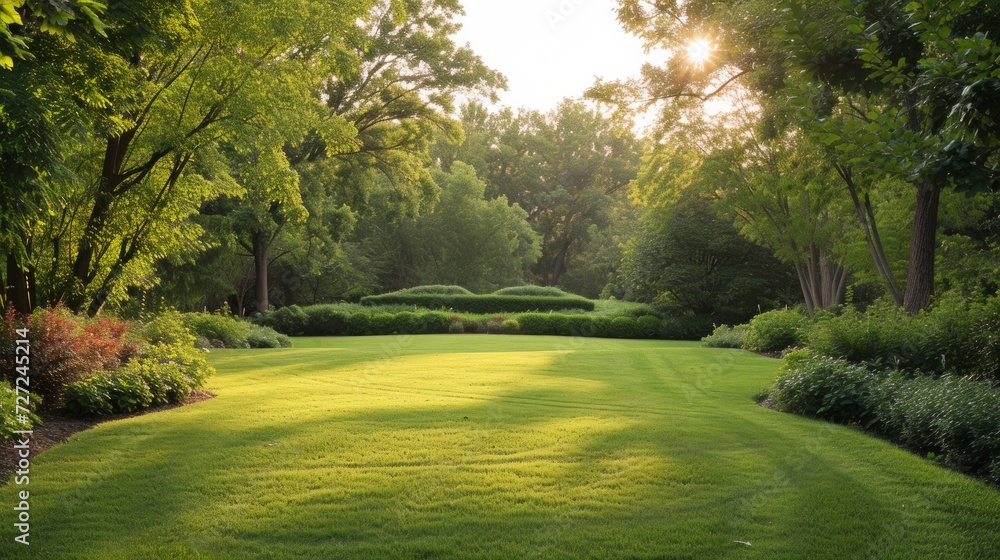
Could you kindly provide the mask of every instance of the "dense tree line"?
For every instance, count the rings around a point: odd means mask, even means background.
[[[673,55],[630,83],[596,83],[585,100],[568,99],[549,112],[488,107],[504,78],[453,39],[461,6],[457,0],[397,0],[320,4],[308,0],[233,4],[196,0],[93,2],[0,2],[0,155],[4,306],[20,310],[60,305],[93,315],[110,306],[127,311],[168,306],[188,310],[228,308],[241,315],[284,305],[347,300],[426,283],[460,284],[481,292],[522,282],[558,286],[578,294],[639,300],[676,312],[735,322],[769,307],[803,302],[808,312],[882,294],[911,312],[927,307],[935,290],[952,289],[967,295],[996,293],[1000,244],[996,181],[998,50],[991,39],[1000,20],[995,2],[864,3],[788,3],[621,0],[619,16],[626,28]],[[656,124],[644,139],[634,131],[635,108],[656,110]],[[685,46],[696,40],[711,47],[704,60],[693,60]],[[704,102],[719,99],[726,107],[712,114]]]

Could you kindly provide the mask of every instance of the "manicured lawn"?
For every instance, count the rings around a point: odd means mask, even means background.
[[[459,558],[984,558],[1000,556],[1000,492],[850,429],[764,410],[751,397],[772,380],[779,362],[740,351],[704,349],[695,343],[475,335],[297,339],[295,349],[214,352],[210,359],[220,372],[208,385],[219,397],[179,409],[105,424],[43,454],[31,465],[31,547],[11,544],[15,486],[0,490],[3,525],[0,558]]]

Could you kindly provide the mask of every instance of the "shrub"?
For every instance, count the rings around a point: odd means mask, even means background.
[[[462,320],[458,317],[454,317],[449,324],[448,333],[453,334],[460,334],[465,332],[464,324]]]
[[[808,317],[795,310],[772,310],[756,316],[749,322],[744,337],[744,348],[757,352],[776,352],[791,347],[801,345],[805,339],[804,327],[808,324]]]
[[[570,323],[566,316],[557,314],[540,314],[536,313],[520,315],[518,319],[521,327],[521,333],[532,335],[570,335]]]
[[[250,329],[245,338],[246,342],[250,348],[286,348],[292,346],[291,339],[287,336],[277,332],[270,328],[258,325],[250,325]]]
[[[725,325],[718,326],[711,335],[701,338],[707,347],[716,348],[743,348],[744,339],[747,327],[745,324],[732,327]]]
[[[353,336],[363,336],[371,334],[369,327],[369,314],[362,312],[357,312],[350,315],[347,320],[347,334]]]
[[[114,412],[108,391],[104,384],[96,383],[93,377],[86,380],[74,382],[65,387],[63,395],[63,407],[68,414],[79,417],[93,417],[107,415]]]
[[[942,345],[951,351],[947,353],[949,367],[961,374],[973,375],[982,379],[1000,382],[1000,297],[994,297],[982,305],[974,306],[966,316],[970,325],[967,331],[961,333],[958,328],[949,325],[944,321],[939,322],[939,331],[956,333],[960,334],[944,340]]]
[[[515,286],[503,288],[492,293],[495,295],[524,296],[557,297],[566,297],[572,295],[556,287],[546,286],[525,285],[523,286]]]
[[[713,322],[712,318],[708,316],[690,315],[675,315],[666,317],[662,320],[659,333],[659,338],[671,340],[699,340],[713,331]]]
[[[153,395],[139,368],[125,366],[113,372],[99,372],[88,378],[85,382],[101,386],[106,390],[112,410],[116,413],[129,413],[149,407],[153,401]]]
[[[1000,483],[1000,473],[993,470],[1000,460],[1000,391],[989,384],[950,376],[937,379],[926,377],[908,379],[893,377],[878,388],[877,407],[880,431],[920,454],[930,453],[941,454],[944,462],[953,468],[985,477]]]
[[[393,334],[396,329],[395,315],[391,313],[381,312],[372,314],[368,318],[368,333],[372,335],[380,335]]]
[[[592,317],[585,315],[565,315],[565,334],[571,336],[590,337],[597,336],[594,326]]]
[[[275,310],[263,313],[258,320],[261,325],[269,327],[278,332],[291,336],[299,336],[304,335],[309,327],[309,317],[298,305],[292,305]]]
[[[600,337],[610,338],[612,329],[611,327],[612,317],[603,317],[599,316],[591,318],[591,329],[593,336]]]
[[[185,375],[181,365],[172,363],[160,364],[145,360],[137,360],[128,365],[137,368],[141,376],[149,387],[153,397],[152,404],[158,404],[177,403],[184,399],[194,389],[191,385],[192,381]]]
[[[417,315],[412,312],[400,312],[395,314],[394,320],[395,322],[395,332],[402,334],[415,334],[420,332],[420,328]]]
[[[609,331],[610,336],[616,338],[638,338],[639,333],[635,320],[630,317],[623,317],[616,317],[611,320]]]
[[[429,309],[445,308],[472,313],[509,313],[539,311],[555,311],[569,309],[580,309],[590,311],[594,310],[594,302],[578,296],[550,297],[494,295],[464,295],[406,294],[395,292],[378,296],[369,296],[362,298],[361,303],[366,306],[385,305],[412,305]]]
[[[485,328],[487,334],[502,334],[502,325],[505,319],[501,316],[497,316],[491,318],[486,321]]]
[[[92,319],[77,316],[63,308],[37,310],[29,317],[22,317],[11,311],[5,316],[0,343],[3,347],[0,356],[1,377],[14,384],[16,375],[13,349],[17,328],[28,327],[31,350],[31,393],[41,398],[39,406],[48,409],[58,408],[64,387],[99,370],[114,369],[131,359],[138,350],[138,342],[132,334],[130,324],[111,317]]]
[[[473,334],[478,333],[485,332],[486,328],[485,325],[480,323],[477,319],[473,318],[465,318],[461,320],[462,328],[461,332]]]
[[[0,380],[0,443],[13,437],[15,431],[28,430],[41,423],[40,419],[34,412],[40,399],[32,393],[32,401],[29,405],[26,416],[28,422],[24,423],[17,421],[17,392],[5,381]],[[22,403],[22,412],[24,407]]]
[[[309,336],[329,336],[344,335],[348,333],[348,313],[338,310],[334,306],[328,305],[319,305],[302,308],[307,317],[305,328],[305,334]]]
[[[851,309],[845,310],[843,314],[818,323],[809,331],[808,346],[819,354],[880,367],[913,370],[935,366],[941,359],[926,360],[927,354],[921,349],[926,346],[929,331],[925,315],[913,316],[887,302],[871,306],[864,314]]]
[[[436,312],[424,313],[418,316],[417,321],[419,328],[419,333],[426,334],[434,334],[447,333],[451,324],[449,317],[445,314]]]
[[[139,336],[149,345],[161,345],[170,346],[174,345],[187,346],[193,346],[196,339],[184,325],[183,315],[175,311],[167,311],[145,319],[138,329]]]
[[[503,332],[509,334],[519,334],[521,331],[521,326],[518,320],[514,319],[508,319],[504,320],[501,326]]]
[[[778,410],[845,423],[868,425],[875,417],[872,402],[869,398],[875,378],[871,372],[863,366],[824,356],[813,356],[802,350],[786,356],[783,372],[770,392],[770,396]]]
[[[660,319],[651,315],[643,315],[636,319],[636,331],[640,338],[656,338],[660,329]]]
[[[183,315],[183,324],[196,337],[202,337],[212,341],[219,340],[224,348],[249,348],[247,337],[251,329],[250,324],[225,315],[198,313],[188,313]]]
[[[472,292],[463,287],[455,285],[425,285],[404,289],[393,293],[406,294],[427,294],[450,295],[472,295]]]

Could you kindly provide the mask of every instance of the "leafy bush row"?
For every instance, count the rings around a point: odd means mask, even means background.
[[[733,348],[738,349],[744,347],[744,341],[748,325],[737,325],[733,327],[726,325],[722,325],[715,328],[711,334],[701,339],[706,346],[714,348]]]
[[[579,314],[529,313],[506,316],[498,315],[464,316],[431,311],[390,313],[378,311],[370,313],[343,311],[339,305],[317,305],[303,308],[293,305],[259,316],[258,322],[279,332],[293,336],[354,336],[400,334],[487,333],[496,334],[528,334],[630,338],[695,339],[708,329],[707,318],[689,317],[660,319],[650,314],[634,318],[626,316],[612,317]]]
[[[891,369],[939,376],[947,373],[1000,381],[1000,298],[996,297],[984,302],[971,302],[946,293],[930,311],[912,315],[890,304],[879,303],[862,312],[849,308],[821,314],[811,320],[801,311],[795,309],[770,311],[754,317],[747,325],[734,328],[722,327],[704,340],[708,345],[733,347],[742,335],[740,347],[759,352],[776,352],[792,347],[808,347],[813,353],[881,369]]]
[[[288,337],[277,332],[270,328],[240,320],[228,315],[196,313],[183,314],[183,324],[196,338],[196,345],[200,348],[220,347],[229,348],[271,348],[288,347],[292,344]]]
[[[782,375],[768,394],[775,407],[780,410],[858,426],[872,430],[918,453],[939,456],[943,464],[1000,483],[1000,390],[988,383],[948,375],[940,378],[925,376],[909,378],[899,372],[883,373],[849,361],[798,351],[787,356]]]
[[[38,310],[29,316],[21,316],[11,311],[5,315],[3,328],[0,332],[0,363],[3,378],[13,386],[16,377],[13,347],[17,338],[15,329],[28,328],[31,351],[31,393],[41,398],[41,406],[52,410],[59,406],[63,388],[68,384],[81,379],[95,371],[116,369],[130,360],[139,353],[140,341],[133,333],[134,324],[109,317],[92,319],[78,316],[63,308]]]
[[[572,295],[554,286],[547,286],[525,285],[523,286],[515,286],[502,288],[492,293],[495,295],[524,296],[551,297],[573,297]]]
[[[401,312],[397,313],[381,312],[357,312],[351,313],[339,310],[336,305],[320,305],[303,308],[292,305],[261,315],[257,320],[263,325],[281,333],[292,336],[357,336],[395,334],[430,334],[447,333],[451,322],[448,315],[440,312]]]
[[[9,396],[16,372],[12,362],[17,329],[28,328],[31,348],[31,394],[37,399],[32,405],[43,411],[62,411],[90,416],[118,412],[130,412],[157,403],[176,402],[203,383],[213,371],[205,362],[204,351],[195,347],[195,338],[184,324],[193,321],[203,328],[208,325],[215,329],[215,336],[225,337],[232,334],[231,318],[211,317],[206,321],[172,311],[143,321],[127,322],[111,317],[90,318],[76,315],[63,308],[37,310],[29,316],[21,316],[11,312],[5,315],[0,335],[4,378],[0,383],[0,409],[4,419],[0,421],[0,438],[8,437],[13,428],[5,422],[13,416],[11,408],[16,404]],[[262,326],[239,324],[246,336],[284,337]]]
[[[453,285],[424,285],[401,290],[392,293],[401,294],[427,294],[450,295],[471,295],[473,292],[461,286]]]
[[[65,386],[62,396],[63,409],[72,415],[88,417],[117,413],[134,412],[153,405],[179,402],[193,390],[201,387],[214,370],[207,365],[203,351],[194,346],[195,338],[184,326],[184,318],[177,312],[167,312],[153,319],[139,329],[145,341],[137,358],[114,370],[99,371]]]
[[[574,296],[552,297],[497,295],[479,295],[409,294],[392,293],[376,296],[368,296],[361,299],[361,303],[366,306],[399,304],[416,306],[428,309],[444,309],[474,313],[507,313],[541,311],[555,311],[571,309],[594,310],[594,302],[585,298]]]

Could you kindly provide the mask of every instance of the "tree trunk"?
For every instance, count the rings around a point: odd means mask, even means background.
[[[7,304],[11,306],[18,312],[22,314],[30,314],[33,309],[34,303],[31,298],[32,291],[29,287],[28,282],[28,276],[18,263],[16,257],[13,253],[8,253],[7,256],[5,286]]]
[[[930,180],[918,184],[917,197],[910,249],[906,291],[903,300],[903,305],[907,312],[915,314],[927,307],[930,303],[934,287],[934,272],[940,191]]]
[[[900,292],[894,276],[889,265],[878,231],[873,210],[867,193],[863,204],[859,198],[857,186],[854,182],[852,173],[849,168],[834,164],[835,169],[845,182],[867,243],[871,257],[879,274],[885,283],[888,294],[897,306],[903,306],[903,298]]]
[[[814,315],[815,309],[817,304],[813,297],[813,292],[810,285],[811,281],[808,274],[807,267],[796,261],[795,266],[797,275],[803,295],[804,301],[807,311],[810,316]]]
[[[843,303],[846,286],[847,271],[842,265],[830,261],[831,257],[826,250],[816,248],[813,244],[805,263],[795,263],[796,270],[807,311],[811,317],[816,310],[831,307]]]
[[[252,236],[252,251],[254,259],[255,279],[255,303],[256,311],[262,313],[268,311],[269,302],[268,299],[268,293],[269,239],[268,235],[261,233],[257,233]]]
[[[571,241],[566,240],[562,243],[560,248],[556,255],[553,263],[553,267],[550,273],[550,277],[548,281],[548,285],[553,286],[557,285],[565,269],[565,261]]]

